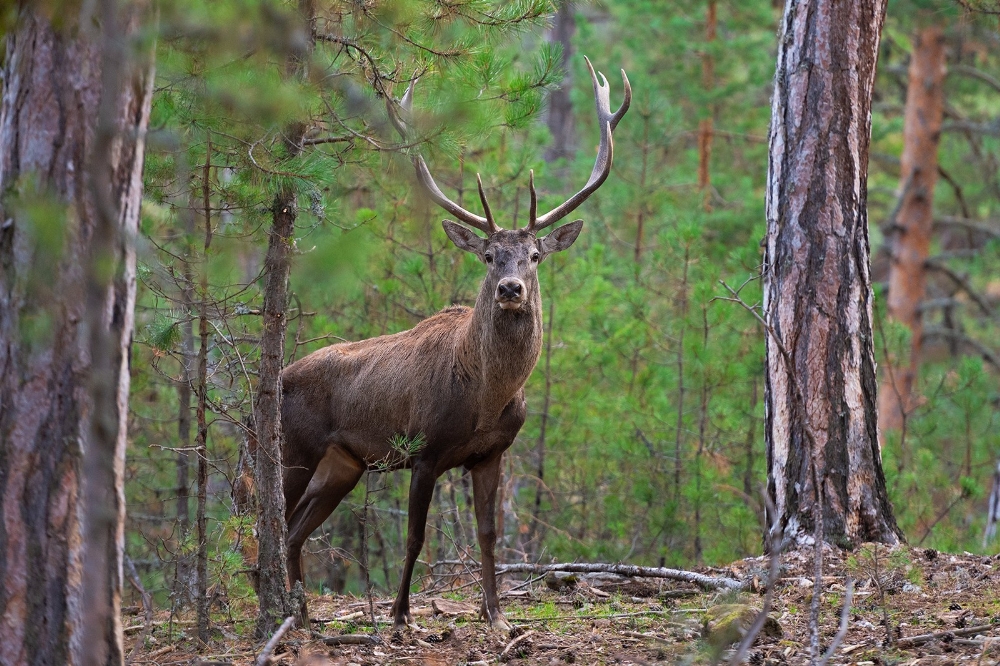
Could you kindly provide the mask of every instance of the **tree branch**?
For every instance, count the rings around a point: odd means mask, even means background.
[[[710,576],[694,572],[662,567],[646,567],[617,563],[560,563],[547,565],[524,563],[497,565],[497,573],[519,573],[542,574],[550,572],[599,573],[610,573],[630,577],[664,578],[693,583],[704,589],[720,589],[741,590],[746,588],[746,583],[731,578]]]

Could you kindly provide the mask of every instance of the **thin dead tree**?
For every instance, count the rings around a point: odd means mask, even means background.
[[[285,362],[290,262],[298,201],[296,192],[292,184],[283,184],[278,190],[272,205],[272,222],[264,268],[265,278],[258,394],[254,410],[254,422],[258,450],[255,459],[255,484],[257,496],[257,531],[258,547],[257,588],[259,610],[255,632],[258,639],[266,638],[281,619],[295,610],[287,589],[286,508],[283,484],[282,452],[284,437],[282,429],[282,388],[281,375]],[[299,15],[304,42],[311,47],[300,52],[291,47],[286,64],[287,74],[301,77],[305,74],[312,45],[314,7],[311,0],[299,0]],[[292,123],[285,131],[287,148],[292,157],[301,154],[306,126],[301,123]],[[299,610],[302,626],[309,627],[303,598]]]

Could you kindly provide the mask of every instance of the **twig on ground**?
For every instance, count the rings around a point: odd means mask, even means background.
[[[995,624],[982,625],[961,629],[955,629],[942,631],[903,638],[896,641],[895,647],[900,648],[905,648],[916,647],[935,640],[945,638],[949,636],[956,637],[964,637],[998,628],[1000,624],[994,623]]]
[[[621,634],[625,636],[642,639],[650,639],[659,642],[669,644],[674,643],[671,639],[654,634],[645,634],[634,631],[622,631]]]
[[[564,615],[541,618],[512,618],[513,623],[543,622],[577,620],[604,619],[621,619],[652,615],[696,613],[702,613],[706,612],[707,608],[698,608],[696,609],[672,609],[640,611],[632,613],[606,614],[568,615]]]
[[[715,577],[689,571],[659,567],[645,567],[616,563],[560,563],[543,565],[539,564],[516,563],[497,566],[497,573],[519,573],[542,574],[550,572],[593,573],[610,573],[630,577],[644,577],[673,579],[693,583],[704,589],[716,590],[720,589],[741,590],[746,588],[746,583],[726,577]]]
[[[256,660],[256,666],[266,666],[270,663],[271,655],[284,634],[292,627],[295,621],[295,616],[288,616],[268,642]]]
[[[381,640],[377,635],[361,634],[347,634],[349,635],[329,636],[323,636],[321,639],[324,644],[329,646],[344,645],[376,645],[381,644]]]
[[[510,654],[512,654],[513,650],[524,642],[530,637],[536,634],[536,631],[530,630],[512,640],[504,649],[499,656],[499,661],[503,662],[507,660]]]

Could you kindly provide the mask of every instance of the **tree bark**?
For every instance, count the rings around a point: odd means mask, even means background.
[[[549,34],[549,41],[559,43],[562,48],[562,65],[564,76],[560,86],[550,93],[548,104],[547,125],[553,141],[545,151],[544,158],[547,162],[553,162],[563,158],[570,158],[575,154],[576,146],[575,122],[570,95],[572,88],[571,60],[572,54],[572,38],[576,30],[573,2],[569,0],[561,0]]]
[[[209,294],[208,271],[209,252],[213,236],[211,215],[210,184],[212,150],[211,135],[206,136],[206,156],[202,172],[202,201],[204,224],[204,237],[201,270],[199,280],[199,346],[196,375],[196,419],[197,493],[196,516],[197,552],[195,566],[197,586],[196,593],[197,634],[200,641],[207,643],[209,639],[210,617],[208,590],[207,493],[208,479],[208,456],[207,452],[208,430],[207,412],[208,402]],[[192,200],[191,209],[195,205]]]
[[[938,175],[938,147],[944,107],[943,83],[946,64],[944,38],[941,28],[935,25],[923,29],[915,35],[910,62],[904,121],[904,146],[901,158],[900,203],[897,215],[890,230],[892,246],[887,304],[889,316],[907,326],[912,333],[908,359],[887,359],[880,386],[879,417],[883,432],[900,429],[906,416],[912,409],[912,387],[919,365],[923,331],[921,306],[926,294],[926,267],[933,223],[933,197]]]
[[[0,541],[0,664],[122,663],[123,651],[120,615],[124,543],[124,463],[129,382],[128,364],[136,287],[135,256],[132,239],[137,230],[142,191],[141,175],[152,90],[151,66],[142,67],[125,51],[126,36],[138,27],[141,12],[135,4],[117,9],[108,1],[98,3],[78,24],[66,18],[58,29],[43,12],[23,3],[6,39],[0,123],[0,321]]]
[[[703,207],[706,212],[711,212],[711,199],[710,162],[712,149],[714,105],[709,104],[705,115],[699,123],[698,145],[699,153],[698,186],[703,193]],[[708,0],[706,11],[706,30],[705,34],[706,48],[702,55],[702,87],[706,93],[710,93],[714,86],[714,61],[711,53],[708,49],[715,40],[717,31],[717,7],[716,0]]]
[[[877,435],[876,387],[872,332],[872,297],[866,200],[871,98],[885,0],[832,4],[811,0],[787,0],[783,21],[775,76],[766,200],[767,224],[763,311],[767,326],[766,346],[765,425],[769,491],[786,537],[805,544],[812,539],[817,504],[823,507],[822,521],[824,538],[843,545],[872,541],[895,543],[901,539],[887,495]]]
[[[275,198],[272,213],[272,226],[265,263],[265,285],[263,315],[262,353],[255,418],[258,446],[255,469],[258,504],[257,528],[258,542],[258,596],[260,607],[256,629],[258,638],[269,636],[288,611],[287,590],[285,504],[282,485],[281,457],[283,437],[281,426],[281,371],[284,364],[285,336],[287,328],[286,306],[288,297],[289,257],[296,215],[296,197],[291,191],[282,191]]]

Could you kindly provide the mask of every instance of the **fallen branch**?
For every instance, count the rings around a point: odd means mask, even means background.
[[[746,588],[746,583],[730,578],[709,576],[689,571],[659,567],[645,567],[625,564],[593,563],[563,563],[542,565],[538,564],[515,563],[497,566],[497,574],[516,573],[543,574],[550,572],[593,573],[608,573],[631,577],[665,578],[693,583],[706,590],[716,590],[720,589],[741,590]]]
[[[896,647],[901,648],[906,648],[919,646],[932,641],[949,637],[960,637],[969,636],[996,628],[1000,625],[996,624],[990,624],[960,629],[955,629],[942,631],[899,639],[896,643]]]
[[[348,645],[377,645],[382,643],[381,639],[377,635],[359,634],[346,634],[348,635],[330,636],[325,636],[321,638],[322,642],[327,646]]]
[[[512,640],[504,649],[499,656],[499,661],[506,662],[513,650],[537,632],[533,630],[530,630]]]
[[[620,632],[622,635],[639,639],[647,639],[667,644],[671,644],[674,642],[671,639],[654,634],[646,634],[634,631],[624,631]]]
[[[708,610],[705,608],[689,609],[685,608],[674,608],[676,609],[653,610],[641,611],[630,613],[606,614],[566,615],[562,615],[539,618],[514,618],[515,623],[545,622],[599,619],[622,619],[653,615],[676,614],[691,614],[704,613]]]
[[[292,627],[295,621],[295,616],[288,616],[268,642],[256,660],[256,666],[267,666],[270,662],[271,655],[284,634]]]

